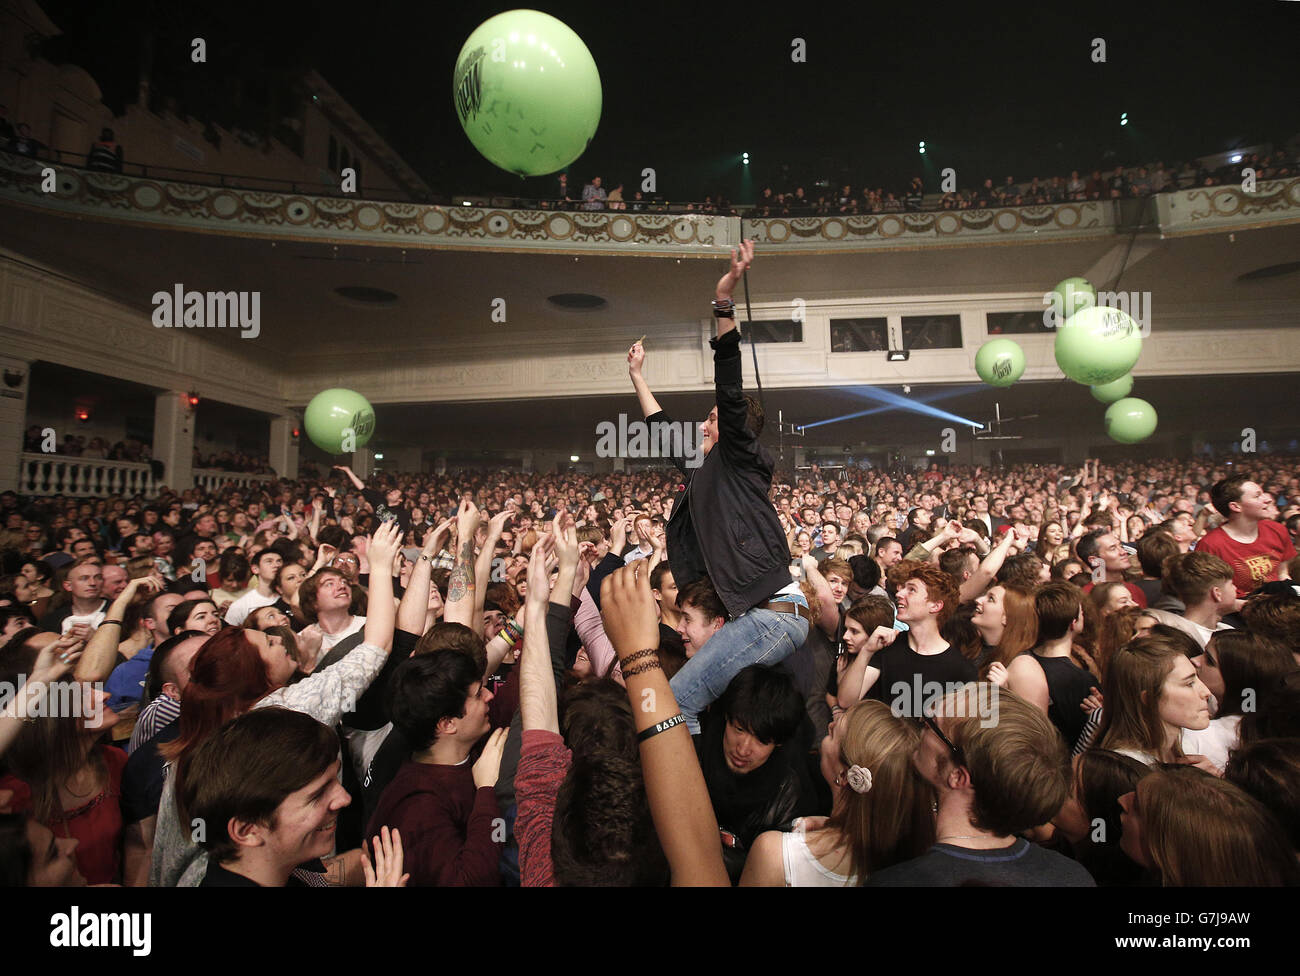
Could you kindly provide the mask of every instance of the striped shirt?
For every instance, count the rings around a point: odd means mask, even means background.
[[[143,709],[138,717],[128,744],[127,753],[131,754],[169,724],[180,717],[181,703],[164,694],[160,694]]]

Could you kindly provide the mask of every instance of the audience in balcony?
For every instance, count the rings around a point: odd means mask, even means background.
[[[87,155],[87,168],[93,170],[118,173],[122,173],[123,157],[122,147],[116,142],[113,130],[109,128],[103,128],[99,139],[93,143]]]
[[[601,184],[603,179],[599,176],[594,176],[591,183],[583,187],[583,210],[601,210],[605,208],[605,202],[607,198],[607,194]]]

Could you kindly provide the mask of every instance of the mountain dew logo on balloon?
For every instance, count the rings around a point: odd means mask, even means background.
[[[456,69],[454,83],[456,111],[462,124],[472,120],[477,114],[482,104],[482,62],[487,50],[481,46],[469,52],[459,63]]]
[[[375,422],[373,411],[367,409],[357,412],[352,418],[350,425],[356,436],[364,442],[373,433]]]

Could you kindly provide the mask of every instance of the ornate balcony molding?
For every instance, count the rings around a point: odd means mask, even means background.
[[[1205,233],[1219,233],[1239,227],[1261,227],[1300,220],[1300,178],[1283,181],[1271,181],[1258,184],[1256,192],[1248,193],[1237,185],[1202,187],[1157,196],[1158,218],[1162,235],[1168,237]]]
[[[1045,233],[1056,239],[1103,236],[1115,232],[1114,207],[1108,202],[1081,202],[1055,205],[916,213],[897,213],[746,219],[744,223],[745,235],[761,243],[795,251],[879,246],[904,247],[940,244],[982,244],[994,240],[1026,240]]]
[[[322,242],[421,247],[469,247],[495,251],[540,249],[576,253],[615,249],[625,252],[682,256],[705,252],[712,256],[736,243],[737,219],[722,216],[621,211],[581,212],[438,206],[330,197],[200,185],[91,171],[0,153],[0,200],[72,215],[199,232]],[[49,165],[56,171],[57,191],[42,193],[42,170]]]
[[[1119,230],[1114,202],[1100,201],[971,210],[743,219],[713,215],[609,211],[520,210],[479,206],[449,207],[203,185],[91,171],[0,152],[0,201],[74,216],[206,233],[333,243],[565,253],[608,251],[631,254],[711,257],[739,242],[742,233],[771,248],[796,252],[1023,242],[1039,239],[1063,240],[1104,236]],[[1157,195],[1155,202],[1162,232],[1174,234],[1295,220],[1300,216],[1300,179],[1260,184],[1259,192],[1247,194],[1237,186],[1207,187]],[[42,172],[52,165],[58,185],[53,193],[42,192]]]

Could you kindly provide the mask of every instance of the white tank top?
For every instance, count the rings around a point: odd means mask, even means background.
[[[782,855],[785,883],[787,887],[839,887],[858,886],[858,880],[829,870],[810,851],[806,841],[803,817],[792,822],[793,831],[782,834]]]

